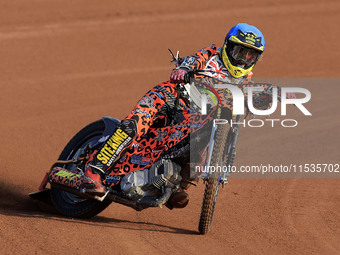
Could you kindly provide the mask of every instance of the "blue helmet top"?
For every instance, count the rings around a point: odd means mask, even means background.
[[[225,39],[225,43],[227,43],[227,40],[232,41],[236,43],[242,44],[249,47],[256,49],[260,51],[264,51],[265,47],[265,41],[262,33],[259,29],[254,26],[249,25],[245,23],[240,23],[235,26],[231,28],[231,29],[228,33]]]

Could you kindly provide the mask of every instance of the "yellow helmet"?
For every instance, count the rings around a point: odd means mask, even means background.
[[[256,63],[260,57],[265,48],[265,43],[264,38],[260,30],[253,26],[251,26],[245,23],[239,23],[230,30],[227,35],[222,49],[222,60],[224,64],[233,77],[238,78],[242,77],[248,74],[253,68]]]

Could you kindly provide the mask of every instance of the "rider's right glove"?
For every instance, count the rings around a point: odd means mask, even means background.
[[[289,99],[296,99],[296,97],[295,93],[288,92],[287,94],[286,92],[286,98]]]
[[[171,82],[176,83],[180,83],[185,82],[186,78],[185,77],[188,71],[183,69],[174,69],[171,74],[170,78]]]

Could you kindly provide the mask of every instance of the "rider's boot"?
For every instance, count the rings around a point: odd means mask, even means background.
[[[169,209],[178,208],[182,208],[186,207],[189,201],[189,196],[184,190],[180,188],[177,192],[173,193],[167,202],[166,205]]]
[[[98,163],[95,163],[95,162],[94,158],[97,153],[97,151],[96,151],[91,154],[90,158],[86,164],[84,174],[87,178],[84,184],[83,183],[83,188],[85,188],[85,193],[98,196],[102,196],[106,194],[107,190],[105,186],[102,183],[105,173],[102,169],[102,164]]]
[[[180,185],[180,189],[178,191],[171,195],[166,205],[169,209],[178,208],[182,208],[186,207],[189,201],[189,196],[186,191],[191,185],[195,185],[196,186],[198,182],[198,178],[191,178],[190,175],[190,165],[186,164],[181,171],[180,174],[182,178]]]

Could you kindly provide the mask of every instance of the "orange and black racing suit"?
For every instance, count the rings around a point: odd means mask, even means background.
[[[114,133],[99,150],[95,157],[103,165],[102,169],[111,176],[125,175],[130,172],[146,168],[152,165],[159,156],[162,150],[168,149],[178,143],[187,136],[190,129],[183,130],[177,133],[170,133],[166,128],[162,131],[155,129],[154,134],[148,132],[150,127],[165,127],[169,125],[175,125],[179,123],[189,124],[190,111],[189,106],[183,99],[179,99],[182,106],[182,111],[179,115],[177,112],[175,117],[171,115],[175,105],[177,96],[177,84],[167,81],[158,85],[153,88],[142,97],[130,114],[122,121],[119,127]],[[247,77],[237,79],[233,78],[223,64],[221,57],[221,49],[211,45],[210,47],[204,48],[192,55],[183,58],[177,68],[189,70],[198,69],[208,70],[207,75],[220,80],[236,83],[242,83]],[[161,140],[169,140],[168,143],[161,143]],[[138,157],[138,152],[145,152]],[[109,185],[111,183],[105,182]]]

